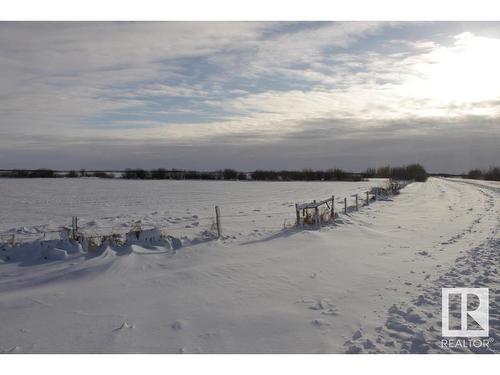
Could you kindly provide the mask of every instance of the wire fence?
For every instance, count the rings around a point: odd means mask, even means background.
[[[62,225],[54,228],[36,228],[29,230],[19,230],[0,233],[0,245],[13,245],[24,242],[60,239],[75,239],[84,238],[94,240],[112,237],[120,238],[126,238],[128,233],[156,229],[166,236],[188,239],[189,236],[210,239],[215,239],[229,237],[233,234],[240,234],[246,230],[251,232],[272,231],[294,227],[309,228],[317,228],[323,225],[332,223],[342,214],[346,215],[363,207],[383,197],[396,194],[409,183],[391,182],[387,187],[375,187],[363,194],[353,194],[348,197],[337,197],[333,195],[323,200],[292,204],[288,201],[281,204],[291,209],[271,211],[258,209],[248,212],[244,212],[242,207],[236,208],[235,204],[255,204],[255,202],[230,202],[231,205],[223,207],[223,211],[216,205],[213,215],[200,217],[196,215],[174,218],[170,217],[157,220],[138,221],[105,225],[78,227],[78,218],[73,216],[71,226]]]

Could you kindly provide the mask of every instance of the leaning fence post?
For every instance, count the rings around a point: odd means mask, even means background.
[[[300,226],[300,210],[297,203],[295,204],[296,216],[296,225],[299,226]]]
[[[218,239],[221,238],[221,228],[220,215],[220,211],[219,206],[215,206],[216,219],[217,237]]]
[[[347,197],[345,197],[344,200],[344,213],[347,214]]]

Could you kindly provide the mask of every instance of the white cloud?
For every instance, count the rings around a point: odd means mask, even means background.
[[[305,32],[292,32],[265,39],[263,33],[274,28],[272,23],[227,23],[201,22],[191,23],[173,22],[169,23],[16,23],[0,24],[0,82],[3,92],[0,103],[0,114],[3,119],[0,130],[5,140],[9,134],[75,134],[98,132],[105,134],[110,131],[95,129],[81,129],[81,124],[89,119],[124,109],[136,109],[148,104],[148,99],[168,96],[183,97],[207,97],[221,91],[220,82],[231,78],[236,71],[249,73],[250,66],[254,75],[267,69],[270,74],[276,66],[295,62],[297,58],[319,53],[323,44],[346,45],[358,36],[376,28],[377,24],[352,23],[326,24]],[[210,57],[212,63],[219,63],[223,75],[212,76],[197,84],[164,84],[165,80],[182,79],[184,66],[175,59]],[[243,51],[250,51],[250,60],[238,60]],[[193,133],[186,129],[186,138]],[[225,59],[237,59],[231,63]],[[184,132],[180,128],[176,134]]]

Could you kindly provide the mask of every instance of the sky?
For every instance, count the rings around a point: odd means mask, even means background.
[[[240,170],[268,169],[339,168],[355,171],[387,164],[422,163],[429,171],[459,173],[477,167],[483,168],[500,163],[500,22],[486,22],[111,22],[0,22],[0,168],[109,169],[142,168],[180,168],[206,170],[233,168]]]

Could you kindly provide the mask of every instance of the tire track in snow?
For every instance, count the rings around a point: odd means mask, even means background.
[[[423,280],[422,292],[417,297],[393,305],[388,309],[386,319],[383,325],[377,326],[374,332],[364,335],[362,330],[356,331],[352,338],[344,343],[346,353],[468,353],[500,353],[500,223],[500,210],[494,210],[500,193],[500,188],[493,187],[477,183],[462,182],[475,186],[485,199],[483,214],[473,221],[472,225],[443,244],[449,245],[463,238],[466,233],[472,233],[474,227],[479,225],[484,219],[491,220],[489,236],[482,243],[468,250],[463,256],[459,256],[448,270],[432,281]],[[450,348],[441,346],[441,288],[448,287],[487,287],[490,291],[490,345],[486,347],[474,348]],[[452,181],[458,183],[463,181]]]

